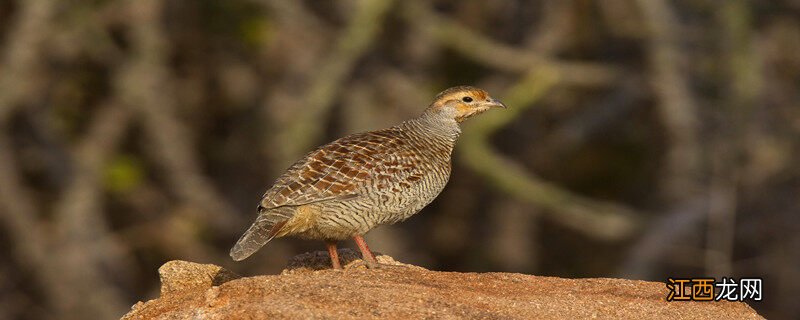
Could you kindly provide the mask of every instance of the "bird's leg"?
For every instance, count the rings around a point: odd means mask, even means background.
[[[337,250],[337,245],[336,241],[326,241],[326,244],[330,258],[331,258],[331,262],[333,269],[342,269]]]
[[[378,263],[374,255],[370,250],[367,244],[361,235],[352,236],[361,251],[363,260],[367,263],[367,268],[374,269],[378,267]]]

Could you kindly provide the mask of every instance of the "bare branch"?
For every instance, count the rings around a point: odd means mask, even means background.
[[[701,153],[698,141],[698,130],[697,109],[687,85],[687,76],[682,69],[682,63],[686,60],[681,51],[675,14],[670,5],[665,0],[640,0],[638,2],[650,33],[649,42],[649,60],[653,73],[651,83],[659,99],[657,108],[668,137],[666,155],[666,164],[662,174],[662,191],[668,201],[682,199],[699,191],[698,179]]]
[[[521,200],[534,204],[543,208],[547,217],[557,222],[598,238],[613,240],[623,239],[631,236],[638,226],[637,218],[633,211],[620,205],[591,200],[571,193],[552,184],[542,181],[513,161],[502,156],[491,148],[488,139],[492,134],[510,122],[558,82],[557,72],[541,66],[533,71],[502,95],[504,102],[512,107],[505,111],[488,114],[470,124],[464,135],[460,144],[460,155],[464,163],[490,181],[497,188]]]
[[[64,312],[68,311],[71,291],[67,283],[63,282],[60,277],[62,268],[58,259],[52,259],[51,238],[48,233],[38,221],[38,209],[31,193],[23,184],[19,175],[19,168],[12,152],[12,147],[4,133],[0,133],[0,188],[0,220],[5,228],[8,235],[15,243],[11,251],[23,266],[31,269],[44,290],[49,303],[53,304],[55,310]]]
[[[706,274],[717,277],[732,274],[737,207],[739,202],[739,188],[742,183],[742,172],[745,165],[742,160],[748,152],[747,142],[750,116],[762,88],[757,57],[752,35],[752,23],[747,3],[737,0],[726,2],[718,12],[718,19],[723,31],[722,46],[727,53],[723,55],[728,75],[731,80],[726,88],[723,102],[724,108],[720,108],[728,125],[723,127],[714,139],[715,143],[711,148],[711,176],[709,188],[709,201],[706,264]]]
[[[152,155],[162,165],[171,189],[185,202],[191,204],[203,214],[204,220],[211,222],[210,226],[222,230],[225,234],[236,228],[230,218],[235,211],[218,193],[209,179],[202,174],[188,129],[175,117],[176,102],[172,93],[170,77],[165,66],[169,48],[161,28],[161,17],[164,3],[152,0],[130,2],[133,19],[132,23],[135,54],[133,60],[126,67],[117,84],[117,88],[126,106],[133,109],[143,117],[146,135],[153,145]]]
[[[417,1],[405,1],[402,6],[404,16],[409,24],[431,34],[443,44],[455,50],[466,57],[478,62],[502,70],[513,72],[525,72],[541,65],[547,65],[559,74],[561,81],[567,84],[592,85],[607,85],[619,76],[614,68],[594,63],[559,61],[542,56],[530,50],[523,51],[495,41],[446,18],[441,17],[430,10],[425,3]]]
[[[5,123],[6,120],[21,101],[34,93],[41,84],[38,75],[41,64],[39,61],[43,43],[47,36],[50,29],[51,21],[55,8],[54,2],[47,0],[20,1],[20,11],[7,39],[7,44],[0,61],[0,109],[0,123]]]
[[[330,55],[326,56],[325,60],[319,70],[315,71],[311,84],[305,95],[305,100],[301,109],[293,111],[294,117],[291,124],[277,136],[278,141],[295,141],[292,143],[276,143],[282,150],[282,154],[287,158],[295,158],[307,151],[315,144],[323,131],[322,121],[345,83],[344,79],[351,71],[360,57],[370,48],[383,24],[382,21],[394,1],[376,1],[362,0],[357,2],[357,7],[352,19],[338,40]]]
[[[126,129],[130,114],[128,110],[112,104],[100,109],[94,119],[86,136],[76,148],[73,157],[75,161],[74,173],[64,192],[55,206],[55,223],[58,230],[58,250],[54,251],[63,262],[68,272],[63,272],[64,281],[69,283],[72,291],[70,305],[81,306],[81,311],[75,314],[96,316],[105,318],[117,316],[127,308],[124,295],[102,269],[106,266],[114,266],[114,273],[130,271],[124,262],[131,260],[124,257],[118,243],[112,242],[113,238],[109,234],[109,228],[102,209],[101,170],[116,147]],[[87,297],[98,296],[94,300]]]

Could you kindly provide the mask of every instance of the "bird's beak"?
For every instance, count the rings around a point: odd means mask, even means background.
[[[496,99],[492,98],[490,98],[486,105],[491,108],[499,107],[500,108],[508,108],[503,103]]]

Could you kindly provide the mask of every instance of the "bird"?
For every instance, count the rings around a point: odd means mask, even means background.
[[[352,238],[361,251],[362,259],[370,269],[378,268],[379,264],[363,238],[364,234],[378,226],[396,223],[408,219],[433,201],[444,188],[450,178],[452,154],[461,131],[460,124],[467,119],[491,109],[507,107],[484,90],[470,86],[455,86],[440,92],[419,116],[385,129],[348,135],[311,151],[287,169],[264,194],[258,206],[256,219],[231,249],[230,256],[236,261],[241,261],[252,255],[272,239],[289,236],[305,239],[325,241],[333,269],[342,269],[337,252],[337,242]]]

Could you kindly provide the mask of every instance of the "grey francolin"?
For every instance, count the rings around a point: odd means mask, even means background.
[[[386,129],[350,135],[336,140],[309,153],[289,168],[264,195],[258,207],[258,217],[231,250],[230,255],[236,262],[245,259],[275,237],[294,236],[306,239],[325,240],[333,268],[341,269],[336,249],[336,242],[353,237],[368,267],[373,268],[379,266],[361,235],[382,224],[392,224],[406,219],[418,212],[436,198],[448,182],[451,170],[451,154],[461,131],[459,124],[468,118],[495,107],[506,107],[500,102],[490,97],[486,91],[474,87],[460,86],[448,89],[438,94],[428,108],[418,117]]]

